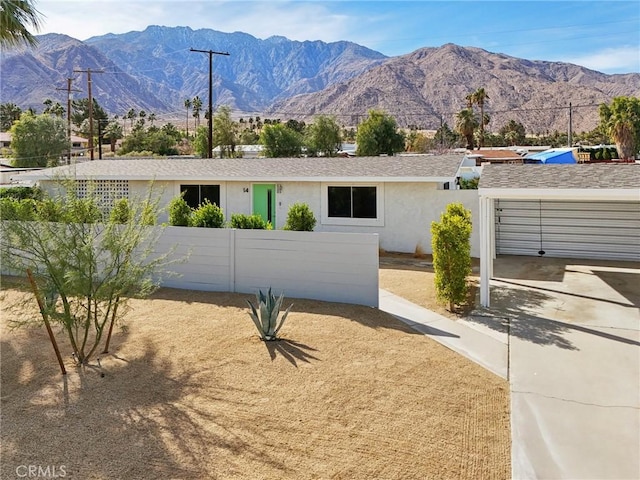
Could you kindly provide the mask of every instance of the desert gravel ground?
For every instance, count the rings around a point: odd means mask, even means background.
[[[366,307],[306,300],[293,300],[294,306],[278,342],[262,343],[248,315],[247,295],[162,289],[149,299],[132,301],[125,328],[115,335],[110,353],[101,357],[101,369],[95,365],[82,369],[74,367],[63,335],[57,335],[70,373],[61,376],[44,328],[9,330],[7,326],[15,315],[3,307],[25,293],[5,279],[1,328],[1,438],[0,479],[19,478],[20,466],[64,467],[65,478],[90,479],[503,479],[510,476],[509,392],[507,382],[415,331],[381,311]]]

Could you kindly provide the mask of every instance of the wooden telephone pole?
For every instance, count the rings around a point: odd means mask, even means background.
[[[213,140],[213,122],[212,99],[212,57],[214,54],[227,56],[231,55],[227,52],[218,52],[210,50],[199,50],[191,48],[190,51],[193,52],[207,53],[209,56],[209,87],[208,110],[208,151],[207,158],[212,158]]]
[[[90,159],[94,160],[93,130],[93,107],[92,88],[92,84],[91,73],[105,73],[101,70],[92,70],[90,67],[85,70],[80,69],[74,70],[74,73],[87,73],[88,106],[89,122],[89,133],[88,146],[90,153]]]
[[[79,92],[82,90],[76,89],[72,89],[71,85],[73,80],[72,78],[67,78],[67,88],[56,88],[56,90],[65,90],[67,93],[67,138],[69,143],[68,158],[68,164],[71,164],[72,140],[71,142],[71,92]]]

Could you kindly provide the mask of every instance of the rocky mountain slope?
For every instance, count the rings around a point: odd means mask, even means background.
[[[618,95],[640,95],[640,74],[608,75],[571,64],[520,59],[475,48],[448,44],[441,47],[420,49],[410,54],[391,58],[350,42],[298,42],[275,36],[263,41],[245,33],[223,33],[208,29],[194,30],[188,27],[150,27],[141,32],[95,37],[84,42],[62,35],[50,34],[39,37],[40,43],[36,49],[6,50],[0,53],[0,102],[14,102],[21,107],[42,110],[42,101],[47,98],[66,103],[66,77],[75,77],[73,87],[83,90],[76,97],[86,96],[86,74],[73,73],[74,68],[104,70],[103,74],[94,74],[93,94],[109,113],[122,115],[130,108],[178,118],[184,114],[184,99],[199,95],[205,104],[208,97],[208,54],[191,52],[190,48],[228,52],[229,56],[213,55],[214,105],[229,105],[235,110],[284,119],[295,118],[309,120],[318,114],[335,114],[343,125],[355,125],[373,108],[382,109],[396,117],[400,124],[435,130],[443,120],[453,127],[456,113],[465,106],[465,96],[481,86],[489,94],[485,111],[491,116],[490,130],[497,130],[511,118],[522,122],[530,134],[567,129],[570,103],[573,129],[577,132],[594,129],[598,122],[598,105]]]
[[[407,55],[393,58],[353,79],[331,86],[320,92],[297,96],[277,102],[268,113],[285,117],[310,118],[316,113],[335,114],[346,124],[354,124],[371,108],[382,109],[394,116],[401,125],[413,125],[428,129],[438,129],[441,119],[453,127],[456,113],[465,107],[465,96],[482,86],[489,95],[484,111],[492,117],[489,129],[497,130],[510,119],[521,121],[529,133],[542,133],[555,130],[566,131],[568,126],[570,102],[574,132],[592,130],[598,124],[598,105],[620,95],[640,96],[640,74],[608,75],[571,64],[554,62],[524,60],[475,48],[448,44],[438,48],[424,48]]]
[[[24,109],[31,108],[41,112],[43,108],[42,103],[47,98],[58,101],[66,107],[67,91],[67,77],[75,78],[72,87],[82,92],[74,92],[72,98],[87,97],[87,76],[82,73],[74,73],[74,69],[101,71],[106,72],[92,74],[92,94],[107,111],[115,113],[124,112],[132,107],[152,111],[163,111],[171,108],[170,103],[143,86],[138,80],[122,70],[112,61],[94,48],[80,41],[64,35],[50,34],[38,37],[39,43],[37,49],[10,49],[2,52],[0,56],[0,79],[1,103],[12,102]]]

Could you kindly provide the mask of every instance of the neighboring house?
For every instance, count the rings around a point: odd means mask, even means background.
[[[489,282],[492,275],[494,256],[502,254],[622,260],[640,262],[640,164],[576,164],[569,165],[488,165],[484,167],[478,190],[480,201],[479,209],[481,284],[481,304],[489,306]]]
[[[524,164],[573,164],[577,163],[577,153],[575,148],[552,148],[538,153],[530,154],[524,157]]]
[[[171,199],[183,192],[188,203],[193,207],[207,199],[223,208],[228,220],[233,213],[249,214],[258,213],[278,230],[284,226],[289,208],[295,202],[308,203],[318,222],[315,231],[379,233],[381,249],[400,252],[431,251],[430,222],[438,219],[448,203],[462,200],[475,217],[477,210],[477,191],[454,190],[464,156],[460,155],[438,156],[404,156],[339,158],[177,159],[118,159],[87,162],[15,176],[39,181],[43,188],[50,189],[55,178],[75,177],[85,189],[89,180],[93,181],[96,188],[113,198],[125,196],[130,198],[143,196],[151,180],[162,193],[161,205],[166,206]],[[167,221],[166,213],[160,221]]]
[[[476,166],[481,166],[488,163],[501,164],[523,164],[523,158],[517,151],[506,149],[488,149],[486,150],[482,149],[480,150],[476,150],[466,156],[469,158],[474,158]]]
[[[70,139],[71,151],[73,156],[83,156],[88,149],[88,139],[74,135],[71,135]],[[0,149],[5,148],[10,150],[11,144],[12,136],[10,132],[0,132]]]
[[[8,149],[10,148],[11,140],[11,134],[8,132],[0,132],[0,149]]]

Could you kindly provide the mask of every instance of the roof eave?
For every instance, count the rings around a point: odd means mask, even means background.
[[[595,188],[561,188],[563,189],[553,188],[536,189],[530,188],[525,189],[519,188],[479,188],[478,191],[480,197],[499,199],[517,199],[528,200],[532,199],[557,200],[573,200],[592,201],[597,200],[624,201],[640,201],[640,190],[636,188],[599,189]]]

